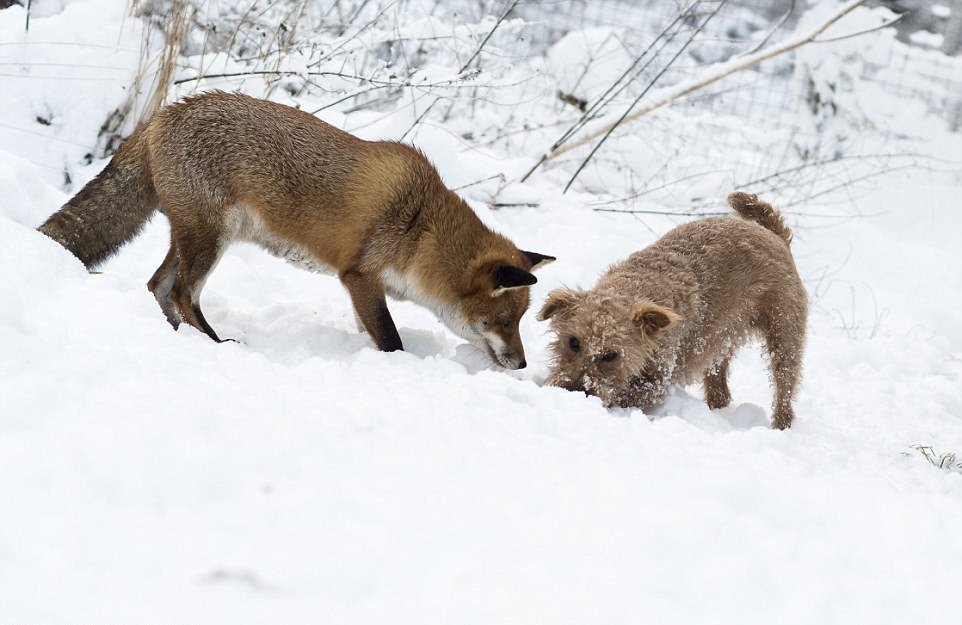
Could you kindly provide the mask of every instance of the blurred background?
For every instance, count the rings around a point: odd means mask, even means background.
[[[127,13],[122,34],[92,31],[88,42],[36,31],[36,18],[72,9],[70,0],[0,0],[24,24],[0,45],[0,105],[17,114],[16,102],[39,90],[46,109],[0,121],[0,143],[23,145],[21,153],[69,191],[78,168],[109,156],[134,125],[161,104],[206,89],[238,90],[301,107],[360,135],[420,143],[430,133],[450,135],[458,152],[481,151],[504,163],[494,180],[476,180],[464,191],[497,207],[527,202],[511,182],[525,182],[590,194],[586,201],[598,210],[711,212],[732,187],[775,196],[785,208],[814,203],[838,206],[839,215],[850,216],[851,202],[877,176],[908,168],[959,168],[918,147],[936,136],[962,130],[962,0],[846,2],[787,0],[545,0],[137,0],[121,7]],[[805,38],[852,4],[862,4],[812,41],[711,80],[734,64]],[[84,120],[84,131],[62,135],[72,112],[89,96],[110,104],[107,118]]]

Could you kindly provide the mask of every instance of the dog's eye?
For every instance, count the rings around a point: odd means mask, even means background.
[[[509,320],[502,321],[500,325],[504,328],[509,328],[512,326],[512,322],[509,318]]]
[[[606,350],[601,357],[602,361],[607,362],[612,362],[618,358],[619,353],[611,350]]]
[[[577,352],[580,350],[580,341],[574,337],[570,337],[568,343],[569,346],[572,351]]]

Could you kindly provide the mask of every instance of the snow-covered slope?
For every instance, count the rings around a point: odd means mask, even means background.
[[[770,393],[764,360],[748,349],[734,363],[731,408],[709,412],[696,387],[678,391],[654,414],[603,408],[597,400],[544,386],[546,327],[528,314],[521,323],[530,365],[521,373],[490,370],[481,354],[447,332],[428,312],[410,304],[391,304],[407,353],[380,354],[355,328],[348,297],[336,279],[301,272],[252,247],[232,247],[205,288],[205,312],[218,332],[241,342],[216,344],[188,326],[173,333],[144,285],[166,250],[166,222],[158,215],[140,237],[94,275],[35,228],[68,197],[36,162],[28,136],[0,136],[0,623],[79,623],[871,623],[944,622],[959,614],[958,578],[962,570],[962,473],[934,468],[912,445],[962,453],[962,259],[959,173],[896,172],[854,202],[864,216],[845,220],[796,217],[793,249],[813,300],[804,382],[791,431],[768,429]],[[555,285],[589,285],[609,263],[651,242],[677,220],[593,213],[584,206],[589,196],[567,194],[543,180],[512,191],[540,205],[492,210],[474,201],[478,214],[524,247],[559,256],[533,287],[534,308]],[[528,163],[454,149],[443,133],[424,133],[418,142],[452,186],[498,173],[517,178]],[[9,95],[22,82],[0,77],[4,106],[26,120],[38,94]],[[943,134],[917,146],[945,158],[962,159],[959,135]],[[104,161],[79,169],[79,179],[93,177]],[[0,13],[0,27],[12,30],[13,8]]]

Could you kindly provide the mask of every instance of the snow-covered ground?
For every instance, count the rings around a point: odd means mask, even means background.
[[[204,290],[205,312],[218,332],[241,342],[217,344],[187,326],[173,333],[144,284],[166,252],[167,228],[162,216],[95,275],[34,228],[107,162],[79,164],[119,95],[94,82],[26,78],[9,69],[0,76],[0,452],[0,624],[125,623],[599,623],[868,623],[951,622],[962,616],[962,472],[935,468],[912,445],[962,454],[962,219],[962,136],[941,129],[916,142],[915,149],[954,162],[942,172],[917,169],[894,172],[854,199],[859,218],[793,217],[795,256],[813,301],[804,382],[790,431],[768,429],[770,390],[764,361],[754,348],[743,351],[733,366],[733,406],[710,412],[696,387],[677,391],[656,413],[604,409],[596,399],[543,386],[548,335],[531,311],[521,322],[530,368],[519,372],[495,371],[422,308],[391,304],[407,353],[380,353],[356,330],[348,297],[336,279],[299,271],[250,246],[231,248]],[[556,181],[544,176],[504,192],[539,206],[489,210],[473,187],[465,192],[480,215],[525,248],[558,256],[532,290],[533,309],[559,284],[588,286],[608,264],[651,242],[679,219],[592,213],[587,192],[562,195]],[[78,0],[31,20],[31,37],[51,45],[0,46],[3,60],[27,64],[63,55],[55,41],[107,42],[134,56],[89,61],[135,71],[140,26],[109,1]],[[415,139],[454,187],[501,173],[513,180],[523,174],[538,150],[509,159],[494,152],[462,151],[448,133],[428,128]],[[44,104],[62,127],[59,144],[25,132]],[[24,41],[21,8],[0,11],[0,42]],[[364,126],[364,136],[400,136],[411,122],[389,118]],[[71,62],[84,64],[82,46],[69,46]],[[838,206],[806,206],[807,215],[830,213]],[[71,169],[74,185],[67,190],[59,166]]]

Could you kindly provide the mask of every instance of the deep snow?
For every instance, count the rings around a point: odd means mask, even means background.
[[[69,197],[52,162],[69,163],[77,189],[106,163],[80,164],[115,96],[50,80],[0,77],[0,109],[11,112],[0,128],[0,623],[765,623],[890,623],[951,621],[962,612],[957,584],[962,568],[962,473],[933,468],[911,445],[962,453],[962,285],[960,137],[941,130],[923,137],[916,148],[956,163],[947,173],[913,170],[892,173],[853,201],[864,216],[836,220],[793,216],[794,252],[813,301],[804,379],[791,431],[768,430],[770,391],[764,362],[755,349],[744,350],[733,365],[733,406],[709,412],[696,386],[676,393],[654,414],[603,408],[597,400],[543,386],[547,329],[529,312],[521,322],[530,367],[522,372],[495,371],[423,309],[410,304],[390,305],[408,353],[383,354],[356,331],[348,297],[335,279],[299,271],[252,247],[232,247],[203,291],[206,314],[218,332],[241,342],[217,345],[190,327],[173,333],[144,285],[166,251],[166,224],[161,216],[95,275],[34,228]],[[593,213],[586,193],[562,195],[555,180],[541,178],[509,191],[540,206],[488,210],[478,187],[464,191],[482,217],[527,249],[558,255],[532,290],[533,309],[558,284],[589,286],[606,265],[649,243],[678,219]],[[452,187],[500,173],[516,179],[531,161],[459,149],[446,133],[427,129],[416,139]],[[78,0],[30,23],[36,33],[74,37],[71,21],[86,20],[89,40],[139,42],[133,22],[101,0]],[[44,142],[3,125],[25,127],[44,101],[59,111],[79,107],[85,122],[59,118],[67,142]],[[391,119],[364,127],[365,136],[400,136],[410,121]],[[23,36],[16,7],[0,12],[0,40]],[[807,206],[810,215],[838,208]]]

